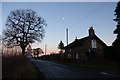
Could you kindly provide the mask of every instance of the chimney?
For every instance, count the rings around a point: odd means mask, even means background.
[[[95,34],[93,27],[90,27],[89,30],[89,37],[93,37]]]
[[[75,39],[76,42],[78,40],[76,36]]]

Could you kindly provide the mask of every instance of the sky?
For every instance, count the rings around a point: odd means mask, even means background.
[[[115,40],[116,36],[113,32],[115,30],[116,26],[116,22],[113,21],[114,17],[115,19],[114,13],[115,15],[114,11],[116,6],[116,2],[2,2],[2,28],[6,27],[5,26],[6,21],[7,17],[11,11],[18,9],[31,9],[35,11],[38,15],[45,19],[47,25],[45,28],[45,36],[41,43],[36,43],[32,44],[32,47],[35,48],[40,47],[44,52],[45,48],[45,45],[47,45],[47,53],[56,52],[58,51],[58,48],[57,48],[60,41],[61,41],[61,39],[66,47],[66,28],[68,28],[69,36],[68,43],[70,43],[74,40],[76,36],[79,39],[88,36],[88,31],[89,27],[93,26],[94,29],[97,36],[102,40],[109,46],[111,45],[114,40]],[[0,26],[0,30],[2,30],[1,28]],[[1,2],[0,4],[1,6]],[[0,9],[1,11],[1,7]],[[1,12],[0,14],[1,16]]]
[[[0,35],[2,32],[2,4],[0,0]]]
[[[2,33],[2,4],[0,0],[0,36]],[[1,50],[1,44],[2,42],[0,40],[0,52]],[[0,37],[0,39],[1,39],[1,38]],[[1,54],[0,53],[0,55],[1,55]]]
[[[3,2],[118,2],[120,0],[0,0]]]

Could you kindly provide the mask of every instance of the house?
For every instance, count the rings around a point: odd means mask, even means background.
[[[80,63],[92,62],[96,62],[98,60],[103,57],[103,48],[107,46],[98,36],[96,36],[95,32],[93,28],[94,27],[90,27],[88,31],[89,33],[89,35],[83,38],[79,39],[76,38],[74,41],[66,46],[65,46],[64,50],[65,48],[65,52],[64,56],[65,54],[65,59],[70,59],[68,60],[76,61]]]

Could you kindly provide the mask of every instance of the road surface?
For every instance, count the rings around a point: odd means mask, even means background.
[[[77,68],[62,64],[54,62],[41,60],[37,59],[35,59],[31,58],[31,60],[35,65],[38,69],[38,70],[44,74],[46,78],[120,78],[119,75],[119,71],[113,70],[99,70],[84,68]]]

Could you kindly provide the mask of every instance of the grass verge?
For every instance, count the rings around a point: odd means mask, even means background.
[[[24,56],[25,57],[21,56],[11,56],[7,57],[9,56],[5,57],[6,56],[2,57],[2,79],[10,78],[14,78],[17,79],[15,78],[20,79],[18,78],[23,79],[32,79],[30,78],[37,80],[41,78],[42,80],[43,77],[38,71],[36,68],[29,59]]]

